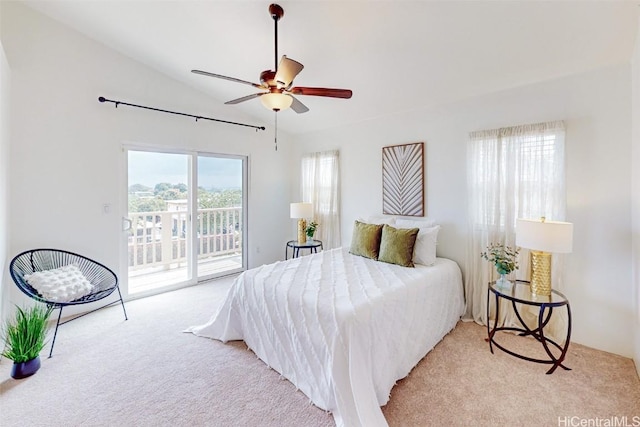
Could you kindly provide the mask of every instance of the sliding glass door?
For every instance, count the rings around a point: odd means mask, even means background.
[[[244,238],[244,197],[245,193],[243,183],[245,158],[235,157],[225,157],[210,155],[199,155],[197,159],[197,222],[196,226],[197,236],[196,244],[197,260],[197,274],[199,278],[208,278],[224,273],[240,271],[244,265],[244,252],[243,248]]]
[[[126,242],[127,294],[149,294],[176,288],[223,275],[239,272],[246,268],[245,244],[246,192],[246,157],[187,152],[159,152],[127,147],[125,151],[127,167],[127,212],[123,214],[124,231]]]

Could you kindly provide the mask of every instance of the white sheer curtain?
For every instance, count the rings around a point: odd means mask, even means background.
[[[467,248],[465,284],[466,308],[465,319],[487,324],[486,307],[488,282],[497,278],[495,267],[479,256],[490,243],[502,243],[515,248],[515,218],[537,218],[544,216],[549,220],[564,220],[566,206],[564,144],[564,123],[559,121],[474,132],[470,133],[467,150],[469,213],[469,235]],[[528,280],[529,260],[529,251],[522,249],[519,258],[520,269],[509,278]],[[554,254],[552,270],[554,289],[561,288],[561,256]],[[517,324],[517,320],[511,311],[501,307],[500,324],[510,326]],[[562,317],[554,315],[558,319],[550,325],[552,334],[565,323]],[[537,311],[524,314],[527,322],[536,320]]]
[[[301,166],[301,178],[302,198],[304,202],[312,202],[314,211],[314,218],[319,225],[315,237],[323,242],[324,249],[331,249],[341,246],[340,221],[339,165],[339,150],[311,153],[303,155]]]

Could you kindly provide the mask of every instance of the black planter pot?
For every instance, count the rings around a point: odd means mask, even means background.
[[[26,362],[14,363],[11,372],[11,377],[15,379],[20,379],[28,377],[34,374],[38,371],[41,366],[40,358],[37,357]]]

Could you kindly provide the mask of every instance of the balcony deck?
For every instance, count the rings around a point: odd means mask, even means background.
[[[188,211],[170,210],[166,211],[140,212],[129,213],[128,263],[128,294],[156,291],[158,289],[182,284],[189,281],[187,268],[189,243],[187,238],[188,232]],[[236,272],[242,270],[242,210],[239,206],[227,208],[209,208],[197,210],[195,229],[197,239],[194,257],[197,261],[198,269],[197,276],[201,279]]]
[[[174,266],[168,270],[163,267],[153,267],[137,270],[130,272],[128,280],[128,290],[129,294],[139,293],[177,284],[188,280],[187,275],[188,274],[186,265],[178,267]],[[236,271],[242,268],[242,257],[239,253],[238,254],[222,255],[205,259],[199,261],[198,265],[199,277],[205,276],[218,275],[227,272]]]

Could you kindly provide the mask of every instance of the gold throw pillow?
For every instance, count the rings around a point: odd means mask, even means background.
[[[349,253],[373,259],[377,259],[379,250],[383,225],[362,223],[364,222],[355,221],[350,249]]]
[[[418,228],[404,229],[398,229],[385,224],[382,230],[380,248],[378,260],[407,267],[414,267],[413,259],[413,253],[416,240],[419,230]]]

